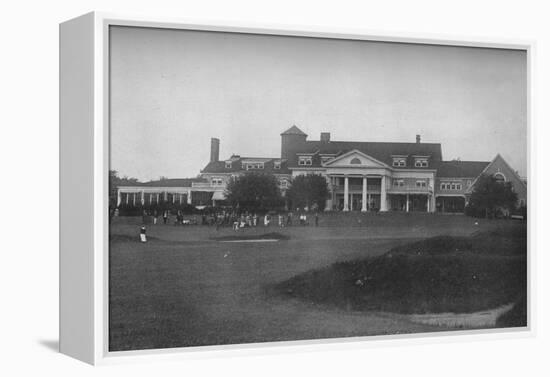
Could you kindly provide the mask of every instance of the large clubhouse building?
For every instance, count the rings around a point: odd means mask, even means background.
[[[211,139],[210,161],[200,173],[199,178],[185,179],[168,179],[118,187],[118,204],[154,204],[163,201],[191,204],[195,206],[216,205],[223,201],[225,188],[230,178],[251,171],[271,173],[276,176],[283,194],[290,185],[293,177],[306,174],[319,174],[326,177],[330,192],[325,208],[329,210],[354,211],[395,211],[448,212],[459,213],[463,212],[478,178],[483,174],[491,175],[501,181],[510,182],[518,196],[518,206],[526,206],[527,185],[499,154],[491,162],[451,160],[443,161],[440,143],[423,143],[417,134],[415,143],[331,141],[330,133],[322,132],[319,140],[308,140],[308,136],[295,125],[281,134],[281,157],[247,157],[234,155],[224,160],[219,159],[220,139]]]

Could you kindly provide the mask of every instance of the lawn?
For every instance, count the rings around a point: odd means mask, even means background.
[[[463,216],[413,215],[399,214],[377,215],[346,214],[322,216],[319,227],[260,227],[237,233],[249,239],[266,237],[267,233],[276,233],[282,236],[278,242],[220,242],[226,240],[236,240],[232,229],[198,226],[147,225],[149,243],[143,244],[137,242],[141,218],[115,218],[111,226],[109,291],[110,350],[142,349],[309,339],[437,331],[441,328],[411,322],[401,314],[380,313],[350,306],[331,305],[299,295],[275,294],[273,287],[313,271],[319,271],[341,263],[379,256],[394,248],[437,236],[467,237],[477,232],[509,233],[526,228],[524,224],[511,221],[479,221]]]

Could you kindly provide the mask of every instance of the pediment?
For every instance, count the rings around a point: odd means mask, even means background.
[[[353,167],[376,168],[384,168],[388,167],[386,164],[360,151],[356,150],[352,150],[325,163],[324,166],[329,167]]]

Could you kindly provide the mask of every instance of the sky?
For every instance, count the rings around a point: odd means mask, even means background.
[[[420,134],[423,142],[442,143],[443,159],[490,161],[499,153],[523,177],[527,173],[527,64],[526,51],[279,36],[111,26],[110,65],[110,149],[111,167],[122,175],[145,181],[162,177],[175,178],[196,177],[209,160],[211,136],[220,138],[220,159],[225,159],[234,154],[257,157],[280,157],[280,133],[295,125],[309,135],[309,140],[319,140],[320,132],[330,132],[332,140],[350,141],[415,142],[415,134]]]

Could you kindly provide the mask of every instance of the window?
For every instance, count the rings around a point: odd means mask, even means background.
[[[223,185],[223,179],[219,177],[213,177],[211,180],[211,184],[214,186],[218,186]]]
[[[243,170],[260,169],[264,169],[264,163],[262,162],[256,163],[252,163],[248,162],[250,163],[244,163],[242,164],[242,168]]]
[[[393,158],[393,163],[391,164],[395,167],[405,167],[406,165],[406,159],[404,158]]]
[[[225,168],[227,169],[231,169],[232,167],[232,162],[230,161],[226,161],[225,164]]]
[[[275,161],[274,164],[274,169],[279,170],[281,169],[281,161]]]
[[[462,190],[462,184],[458,182],[442,182],[440,185],[441,190]]]
[[[426,188],[427,186],[427,182],[423,180],[419,181],[416,181],[416,187],[419,188]]]
[[[405,185],[405,184],[404,180],[400,179],[396,179],[393,181],[393,185],[396,187],[404,187]]]
[[[493,176],[496,180],[498,183],[502,183],[506,182],[506,180],[505,176],[501,173],[499,172],[500,173],[495,173]]]
[[[300,156],[299,159],[298,164],[302,166],[311,166],[312,164],[312,158],[310,157],[304,156]]]
[[[353,158],[350,162],[350,164],[361,164],[361,160],[358,158]]]
[[[428,159],[426,158],[416,158],[415,161],[415,167],[428,167]]]

